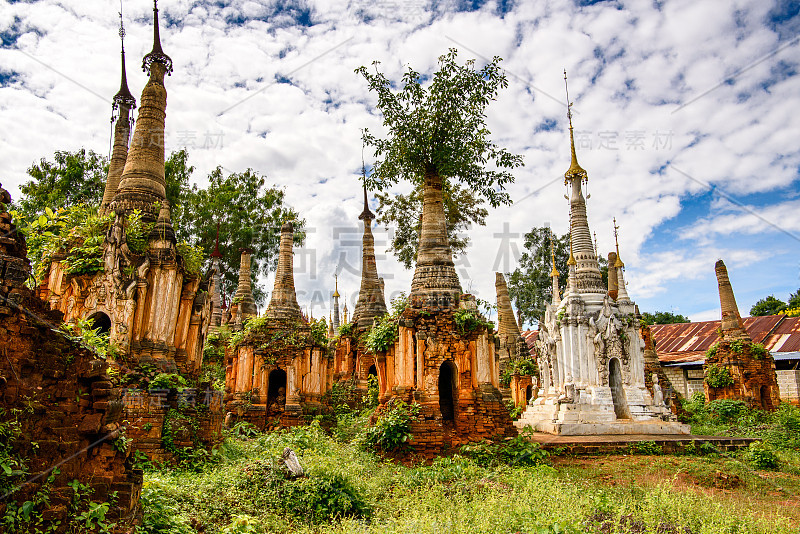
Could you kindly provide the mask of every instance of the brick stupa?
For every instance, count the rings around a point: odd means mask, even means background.
[[[704,365],[704,390],[708,401],[719,399],[741,400],[747,402],[749,406],[770,410],[777,408],[780,401],[774,360],[771,354],[761,345],[755,344],[745,329],[738,308],[725,264],[720,259],[715,266],[721,305],[721,324],[719,340],[707,353]]]

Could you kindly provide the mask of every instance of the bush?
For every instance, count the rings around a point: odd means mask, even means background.
[[[708,413],[717,418],[719,422],[727,424],[735,422],[741,417],[747,414],[749,410],[747,405],[744,401],[721,399],[717,399],[709,403],[706,407]]]
[[[187,382],[185,378],[175,373],[158,373],[149,385],[149,389],[176,389],[180,392],[187,387]]]
[[[728,368],[715,365],[711,365],[706,369],[705,380],[708,385],[713,388],[723,388],[732,385],[734,381]]]
[[[491,467],[502,463],[512,466],[537,466],[546,462],[548,454],[538,443],[532,442],[527,438],[530,431],[527,427],[521,434],[509,440],[501,442],[491,442],[487,441],[463,445],[460,450],[461,454],[472,459],[479,465],[483,467]]]
[[[141,505],[143,512],[141,525],[136,527],[135,534],[191,534],[196,531],[191,528],[180,518],[178,510],[164,493],[145,484],[141,493]]]
[[[393,451],[406,446],[408,442],[413,436],[410,430],[410,422],[418,415],[420,407],[415,403],[410,406],[400,400],[391,402],[386,413],[379,417],[374,426],[366,429],[365,444],[371,447],[377,447],[384,451]]]
[[[750,444],[744,456],[747,461],[757,469],[775,469],[779,467],[779,462],[776,454],[771,446],[763,442],[755,442]]]
[[[339,474],[330,475],[326,474],[317,475],[286,482],[281,489],[282,505],[287,513],[317,523],[345,517],[361,517],[369,515],[370,510],[366,503],[346,478]]]
[[[468,334],[475,330],[483,328],[492,329],[494,324],[484,319],[477,311],[469,309],[459,309],[454,312],[453,317],[456,325],[459,329],[462,335]]]

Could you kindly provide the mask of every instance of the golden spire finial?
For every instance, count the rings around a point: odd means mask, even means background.
[[[616,224],[616,220],[614,216],[613,221],[614,233],[616,249],[616,261],[614,267],[619,268],[624,267],[624,264],[620,258],[618,240],[618,230],[620,227]]]
[[[572,239],[572,232],[570,232],[570,255],[567,263],[570,267],[571,266],[577,265],[573,252]]]
[[[338,291],[338,273],[336,273],[334,274],[335,280],[335,290],[333,296],[335,298],[339,298],[340,296],[339,292]]]
[[[573,104],[569,99],[567,77],[566,71],[564,68],[564,75],[567,105],[567,115],[569,123],[570,140],[571,148],[571,163],[569,168],[565,175],[565,186],[573,179],[579,179],[584,181],[588,181],[588,173],[578,164],[575,147],[573,131],[571,108]]]
[[[552,266],[551,277],[558,277],[559,273],[556,268],[555,260],[554,245],[553,234],[551,229],[549,229],[550,240],[551,250],[551,258]]]

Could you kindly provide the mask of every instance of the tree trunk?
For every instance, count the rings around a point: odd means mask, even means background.
[[[411,302],[414,307],[455,307],[462,290],[455,270],[447,234],[446,222],[443,204],[443,179],[435,172],[426,172],[423,189],[423,204],[422,221],[416,266],[411,289]]]

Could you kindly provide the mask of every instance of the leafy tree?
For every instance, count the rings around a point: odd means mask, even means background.
[[[178,238],[202,247],[207,253],[206,265],[210,265],[210,254],[214,249],[218,223],[220,240],[222,292],[229,296],[233,295],[237,287],[241,248],[253,248],[251,267],[253,293],[256,302],[264,303],[267,294],[255,282],[259,275],[265,275],[277,266],[281,224],[289,220],[294,221],[297,228],[305,224],[296,211],[285,203],[285,194],[283,190],[266,186],[264,177],[250,169],[243,172],[224,175],[221,167],[217,167],[209,176],[209,186],[203,190],[194,185],[183,201],[183,224],[176,228]],[[294,238],[296,246],[302,244],[306,235],[296,231]]]
[[[304,224],[293,209],[285,205],[283,190],[265,187],[265,179],[251,170],[223,177],[221,167],[210,173],[208,189],[188,186],[195,167],[188,165],[188,153],[185,148],[171,153],[165,162],[166,196],[170,203],[172,220],[178,239],[204,248],[206,265],[210,264],[209,254],[215,247],[216,223],[220,222],[220,242],[223,289],[230,296],[237,286],[241,246],[254,248],[252,267],[253,281],[260,274],[265,274],[276,265],[280,225],[286,220],[293,219],[300,225]],[[28,241],[32,263],[38,267],[45,250],[67,244],[78,224],[55,224],[63,219],[75,218],[73,214],[89,213],[101,203],[106,181],[108,163],[104,156],[82,149],[75,152],[56,151],[53,163],[44,159],[27,170],[32,179],[20,188],[24,195],[13,205],[21,229],[35,230],[38,235]],[[264,291],[253,282],[254,297],[261,303],[265,297]],[[92,235],[92,247],[98,237],[102,242],[103,232],[94,231]],[[303,233],[296,233],[295,242],[300,245],[304,239]]]
[[[56,151],[52,162],[44,158],[30,166],[27,172],[32,179],[19,187],[23,195],[15,204],[17,209],[24,218],[31,219],[45,213],[46,208],[53,210],[83,203],[99,205],[103,195],[108,167],[107,158],[90,150],[88,152],[83,148],[74,152],[66,151]]]
[[[791,294],[787,303],[787,307],[792,309],[800,307],[800,288],[796,292]]]
[[[671,312],[663,311],[657,311],[653,313],[646,312],[642,313],[642,322],[643,322],[649,325],[660,324],[690,323],[688,318],[680,314],[675,314]]]
[[[496,99],[499,89],[507,87],[507,78],[499,66],[501,59],[496,56],[480,70],[475,70],[474,60],[468,60],[464,66],[457,64],[457,51],[451,48],[448,53],[439,57],[439,69],[433,74],[431,83],[425,88],[422,84],[428,79],[409,67],[402,79],[402,87],[396,92],[394,83],[377,70],[372,73],[364,66],[355,70],[368,81],[369,89],[378,94],[378,104],[388,136],[381,140],[365,130],[363,136],[365,143],[373,148],[378,159],[366,181],[368,187],[382,191],[401,180],[407,180],[423,188],[423,197],[427,199],[435,191],[441,191],[445,180],[464,183],[476,198],[486,198],[492,207],[512,202],[504,187],[514,179],[508,170],[522,165],[522,158],[499,147],[489,139],[490,133],[485,122],[485,109],[489,102]]]
[[[56,151],[52,162],[44,158],[30,167],[27,172],[32,179],[20,187],[23,196],[13,204],[20,218],[30,222],[46,213],[46,207],[54,211],[83,204],[90,206],[99,206],[102,200],[108,172],[108,158],[83,148],[76,151]],[[194,168],[187,165],[188,154],[185,148],[171,153],[165,162],[166,195],[171,207],[173,222],[177,224],[182,218],[182,201],[189,190],[188,183]]]
[[[420,183],[409,195],[384,193],[375,193],[379,203],[378,210],[378,223],[396,227],[390,248],[407,270],[412,267],[417,254],[421,223],[423,191]],[[454,256],[464,253],[469,243],[469,237],[459,233],[467,230],[472,223],[484,226],[488,211],[481,206],[484,200],[475,196],[471,191],[444,179],[443,184],[443,200],[449,243]]]
[[[773,315],[779,313],[787,308],[787,304],[774,296],[775,295],[771,295],[756,302],[752,307],[750,311],[750,316],[760,316]]]
[[[173,151],[165,161],[165,167],[166,197],[170,204],[170,209],[172,221],[175,228],[180,228],[184,226],[185,214],[184,204],[191,190],[189,186],[189,181],[191,176],[194,171],[194,167],[188,165],[188,152],[185,147],[177,151]]]
[[[524,250],[519,261],[519,267],[508,275],[509,296],[513,300],[521,315],[522,323],[535,323],[543,318],[546,304],[552,301],[552,280],[551,275],[552,267],[550,237],[552,233],[547,226],[534,228],[524,236]],[[555,254],[555,262],[559,275],[559,284],[562,294],[567,285],[569,249],[569,232],[561,236],[552,234]],[[598,257],[603,284],[607,285],[608,271],[606,258]]]

